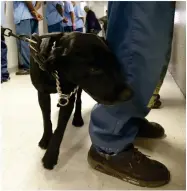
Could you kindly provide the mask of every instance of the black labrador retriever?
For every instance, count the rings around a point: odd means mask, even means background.
[[[112,105],[129,99],[132,95],[132,91],[124,81],[120,72],[120,68],[116,67],[118,66],[116,57],[112,53],[105,42],[99,37],[93,34],[85,34],[77,32],[73,32],[71,33],[51,33],[42,37],[35,34],[32,35],[32,40],[36,41],[36,44],[31,43],[31,59],[30,74],[32,83],[38,92],[38,100],[43,116],[44,132],[39,144],[40,147],[47,150],[42,160],[43,166],[47,169],[52,169],[57,163],[60,145],[70,116],[74,107],[75,99],[76,97],[76,107],[73,122],[75,126],[83,126],[83,120],[81,114],[81,93],[82,89],[90,95],[95,100],[99,103],[107,105]],[[51,105],[50,94],[59,92],[59,102],[60,108],[57,127],[55,131],[52,131],[51,114]]]

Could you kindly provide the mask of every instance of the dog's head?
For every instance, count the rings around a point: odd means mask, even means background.
[[[40,50],[39,57],[35,58],[40,65],[42,69],[47,71],[52,74],[55,70],[58,71],[59,77],[65,77],[68,81],[81,87],[85,91],[94,99],[98,102],[104,104],[109,105],[118,103],[130,99],[132,96],[132,91],[122,78],[122,76],[118,67],[117,60],[104,41],[99,37],[93,34],[86,34],[75,32],[71,33],[61,33],[57,35],[47,39],[40,42]],[[31,54],[34,58],[34,52],[33,54],[31,50]]]

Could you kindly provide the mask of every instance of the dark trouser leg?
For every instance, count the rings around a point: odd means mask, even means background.
[[[83,28],[77,28],[76,31],[81,32],[83,32]]]
[[[80,87],[77,92],[77,95],[75,105],[75,111],[73,120],[72,124],[77,127],[80,127],[84,125],[84,122],[82,118],[82,114],[81,109],[82,103],[81,98],[82,90]]]
[[[109,2],[108,11],[108,19],[109,17],[107,36],[107,41],[113,52],[119,60],[120,67],[124,74],[124,81],[128,82],[134,90],[134,95],[132,99],[121,104],[109,107],[97,103],[91,114],[90,129],[90,134],[93,145],[90,149],[88,156],[88,163],[94,168],[109,175],[114,176],[133,184],[150,187],[155,187],[163,185],[169,182],[170,178],[170,174],[166,167],[157,161],[152,160],[148,158],[132,146],[135,138],[138,133],[141,125],[141,136],[151,137],[150,133],[154,135],[155,125],[150,123],[144,127],[144,119],[150,110],[147,106],[152,95],[158,83],[163,67],[169,63],[168,50],[171,46],[172,37],[170,32],[173,30],[175,9],[174,2],[132,2],[134,1],[122,2]],[[122,25],[118,18],[124,20]],[[148,126],[150,127],[150,132],[146,132]]]
[[[30,64],[30,53],[29,44],[26,42],[17,40],[18,54],[18,58],[20,66],[19,67],[20,71],[15,74],[19,75],[22,75],[29,74]],[[28,19],[26,20],[22,20],[20,23],[16,24],[16,34],[20,34],[31,35],[33,33],[37,33],[38,31],[38,21],[37,21],[33,19]]]
[[[64,28],[64,32],[72,32],[73,31],[73,27],[71,26],[65,26]]]
[[[49,33],[56,32],[64,32],[64,29],[62,25],[62,21],[53,25],[48,26],[48,31]]]
[[[38,99],[41,110],[42,111],[43,121],[44,130],[42,138],[39,143],[39,146],[43,149],[47,149],[47,148],[52,136],[52,130],[51,113],[51,101],[50,94],[42,93],[43,92],[38,92]]]
[[[7,46],[5,42],[4,36],[1,36],[2,40],[1,38],[1,83],[7,81],[9,79],[9,75],[7,63]]]
[[[65,130],[69,119],[71,114],[74,107],[75,96],[72,96],[68,105],[60,108],[59,114],[57,127],[53,135],[49,144],[46,152],[42,160],[43,162],[44,167],[48,169],[53,169],[53,168],[57,163],[59,152],[60,145],[62,141]]]

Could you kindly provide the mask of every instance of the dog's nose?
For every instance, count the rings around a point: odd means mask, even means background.
[[[126,101],[132,98],[133,94],[132,90],[129,88],[124,88],[126,89],[122,90],[118,97],[120,101]]]

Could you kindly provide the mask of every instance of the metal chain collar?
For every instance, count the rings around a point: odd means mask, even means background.
[[[62,89],[60,83],[58,72],[59,71],[55,71],[53,74],[54,77],[56,81],[56,88],[59,95],[59,98],[58,103],[60,106],[64,106],[68,105],[69,101],[69,100],[73,94],[74,95],[77,91],[78,90],[78,86],[69,94],[64,94],[62,93]],[[1,35],[3,35],[7,37],[10,37],[11,36],[19,40],[20,40],[30,43],[30,47],[31,49],[35,51],[35,53],[39,53],[38,52],[31,44],[32,43],[37,44],[37,42],[30,39],[31,38],[27,35],[17,35],[13,33],[11,29],[7,28],[5,28],[1,26]],[[47,38],[48,37],[53,36],[53,33],[52,35],[48,34],[50,35],[42,35],[43,38]],[[65,99],[65,103],[61,103],[62,98],[64,101]],[[54,48],[55,44],[54,42],[54,46],[51,48]]]
[[[56,88],[59,95],[59,99],[58,103],[60,106],[64,106],[68,105],[70,97],[77,92],[78,88],[78,86],[69,94],[63,94],[62,91],[60,84],[59,78],[58,71],[55,71],[53,74],[54,78],[55,76],[56,82]],[[65,103],[61,103],[62,98],[64,101],[65,99]]]

